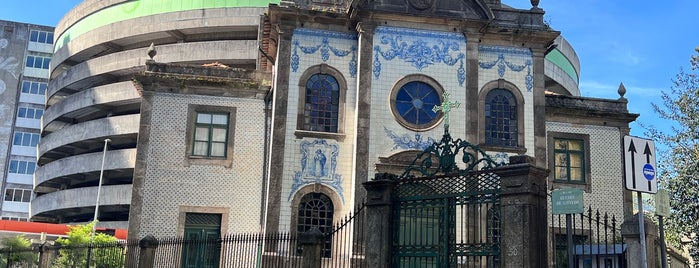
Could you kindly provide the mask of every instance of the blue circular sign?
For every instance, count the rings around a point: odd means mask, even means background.
[[[643,174],[646,179],[650,181],[654,179],[655,175],[655,171],[652,165],[650,164],[645,164],[643,167]]]

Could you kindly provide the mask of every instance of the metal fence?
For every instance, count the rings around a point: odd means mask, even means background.
[[[571,214],[571,233],[567,232],[566,215],[551,215],[552,232],[551,236],[554,252],[554,267],[566,268],[567,267],[607,267],[620,268],[627,267],[625,252],[627,247],[622,238],[620,227],[615,216],[606,213],[602,213],[598,210],[595,211],[590,207],[581,214]],[[568,266],[571,258],[572,255],[572,266]],[[570,236],[571,242],[567,242]]]
[[[403,179],[394,186],[393,229],[393,264],[397,267],[500,267],[500,178],[494,173],[487,171],[479,171],[462,174]]]
[[[322,235],[316,245],[320,246],[329,240],[332,244],[330,257],[320,257],[316,260],[304,260],[300,241],[304,234],[284,233],[270,233],[230,234],[214,239],[188,239],[184,237],[163,238],[157,239],[150,238],[91,245],[68,246],[54,245],[35,245],[28,249],[0,249],[0,268],[10,267],[17,268],[64,268],[138,268],[140,263],[146,267],[176,267],[189,268],[230,267],[301,267],[305,263],[312,262],[323,267],[365,267],[364,256],[364,205],[362,205],[333,225],[332,232]]]
[[[72,246],[52,245],[46,244],[33,246],[29,249],[0,249],[0,267],[15,267],[19,268],[30,267],[92,267],[117,268],[126,267],[126,259],[136,259],[139,251],[138,241],[122,241],[124,242],[104,243]]]
[[[265,234],[252,233],[250,234],[232,234],[226,235],[219,239],[188,239],[180,237],[159,239],[157,248],[155,249],[153,267],[259,267],[260,263],[264,267],[300,267],[302,259],[294,253],[299,237],[294,234],[283,233]],[[264,244],[275,244],[275,251],[267,252],[262,250]]]
[[[367,267],[364,258],[364,211],[365,205],[363,203],[355,208],[354,212],[347,215],[341,221],[336,223],[333,228],[331,233],[325,235],[325,239],[331,239],[333,244],[331,258],[323,258],[321,261],[321,267],[337,268],[344,267]]]

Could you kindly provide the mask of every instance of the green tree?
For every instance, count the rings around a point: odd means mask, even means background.
[[[90,266],[100,268],[123,267],[124,263],[123,247],[118,242],[116,238],[107,234],[99,233],[95,233],[92,243],[90,243],[93,223],[83,225],[69,226],[69,231],[66,238],[60,238],[55,241],[63,247],[59,251],[59,256],[54,263],[53,267],[60,268],[86,267],[88,255],[90,255]]]
[[[28,265],[35,264],[38,258],[37,254],[32,251],[32,246],[30,240],[22,235],[18,235],[20,236],[5,238],[0,242],[0,246],[2,247],[1,254],[2,261],[0,263],[1,267],[13,267],[19,265]]]
[[[678,246],[680,238],[684,236],[691,238],[691,254],[695,260],[699,257],[699,206],[699,71],[699,56],[695,55],[690,58],[691,67],[689,71],[681,70],[673,80],[673,86],[668,90],[663,90],[661,96],[662,104],[653,104],[654,111],[661,118],[671,121],[673,125],[670,130],[661,130],[654,127],[648,127],[648,135],[665,147],[658,159],[658,175],[663,187],[669,191],[672,216],[667,219],[666,231],[669,241]],[[699,53],[699,46],[695,51]]]

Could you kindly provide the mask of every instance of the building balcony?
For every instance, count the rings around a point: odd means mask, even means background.
[[[80,222],[84,222],[89,221],[93,218],[98,186],[87,187],[63,190],[37,196],[31,201],[30,210],[30,219],[39,221],[57,219],[59,223]],[[100,205],[100,219],[107,221],[119,221],[128,218],[129,205],[131,201],[132,185],[103,185],[101,190]]]
[[[55,160],[70,156],[82,154],[102,151],[104,143],[104,139],[109,138],[113,141],[109,144],[114,148],[135,148],[136,141],[139,127],[140,114],[132,114],[130,115],[116,116],[93,120],[65,127],[42,138],[38,146],[39,165],[44,165]]]
[[[71,188],[75,185],[97,185],[102,164],[102,152],[97,152],[69,157],[54,161],[38,168],[35,173],[34,187],[34,191],[38,193],[44,193],[51,192],[61,189]],[[104,174],[103,184],[118,184],[129,183],[134,170],[136,155],[136,148],[132,149],[127,149],[107,151],[105,158]]]

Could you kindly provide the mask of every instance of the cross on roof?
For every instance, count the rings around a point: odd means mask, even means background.
[[[449,99],[450,94],[449,93],[445,91],[443,94],[443,100],[441,104],[439,105],[435,105],[432,110],[432,111],[436,113],[440,111],[444,114],[445,120],[445,132],[448,132],[449,122],[449,114],[452,108],[457,108],[462,104],[457,101],[453,102],[452,103]]]

